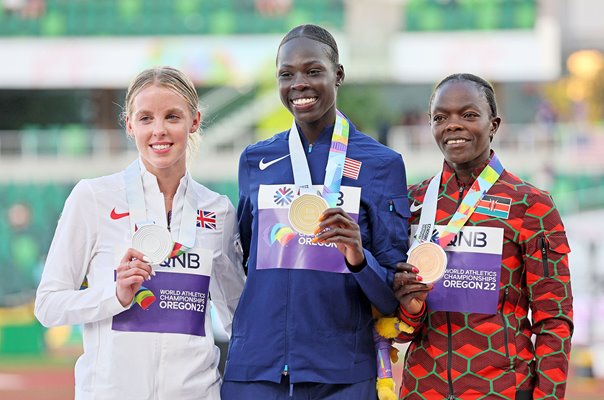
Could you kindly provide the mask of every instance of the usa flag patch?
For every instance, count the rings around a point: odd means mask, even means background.
[[[359,175],[362,164],[362,162],[347,157],[346,156],[345,161],[343,168],[343,176],[356,180],[357,180]]]
[[[197,213],[197,219],[196,226],[200,228],[205,229],[216,230],[217,227],[216,214],[214,211],[210,211],[198,210]]]

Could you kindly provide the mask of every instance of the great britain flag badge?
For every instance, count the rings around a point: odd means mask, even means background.
[[[498,196],[489,195],[485,195],[478,203],[475,212],[481,214],[498,218],[507,219],[509,216],[511,205],[512,200],[509,198]]]
[[[217,230],[217,220],[215,211],[198,210],[197,212],[196,227],[204,229]]]

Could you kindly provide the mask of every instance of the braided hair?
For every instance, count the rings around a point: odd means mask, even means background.
[[[287,42],[295,38],[305,37],[322,43],[328,46],[330,50],[328,56],[335,66],[339,64],[339,54],[336,42],[333,36],[325,29],[319,26],[311,24],[306,24],[304,25],[300,25],[290,30],[284,37],[279,45],[279,49]]]
[[[497,107],[494,90],[491,84],[487,81],[475,75],[468,73],[457,73],[448,76],[438,83],[433,92],[430,99],[430,109],[436,92],[446,83],[450,81],[469,81],[475,84],[476,86],[484,96],[491,110],[491,117],[497,117]]]

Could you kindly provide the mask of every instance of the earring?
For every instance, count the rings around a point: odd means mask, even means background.
[[[340,82],[336,82],[335,86],[336,85],[338,87],[342,84]]]

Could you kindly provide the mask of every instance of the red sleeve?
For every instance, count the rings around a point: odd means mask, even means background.
[[[528,204],[532,204],[527,211],[527,216],[534,217],[525,219],[523,230],[526,238],[523,261],[526,269],[526,278],[532,316],[532,324],[531,331],[535,338],[535,370],[536,378],[533,399],[563,399],[565,394],[573,324],[572,319],[572,296],[568,261],[569,245],[559,215],[550,198],[538,198]]]

